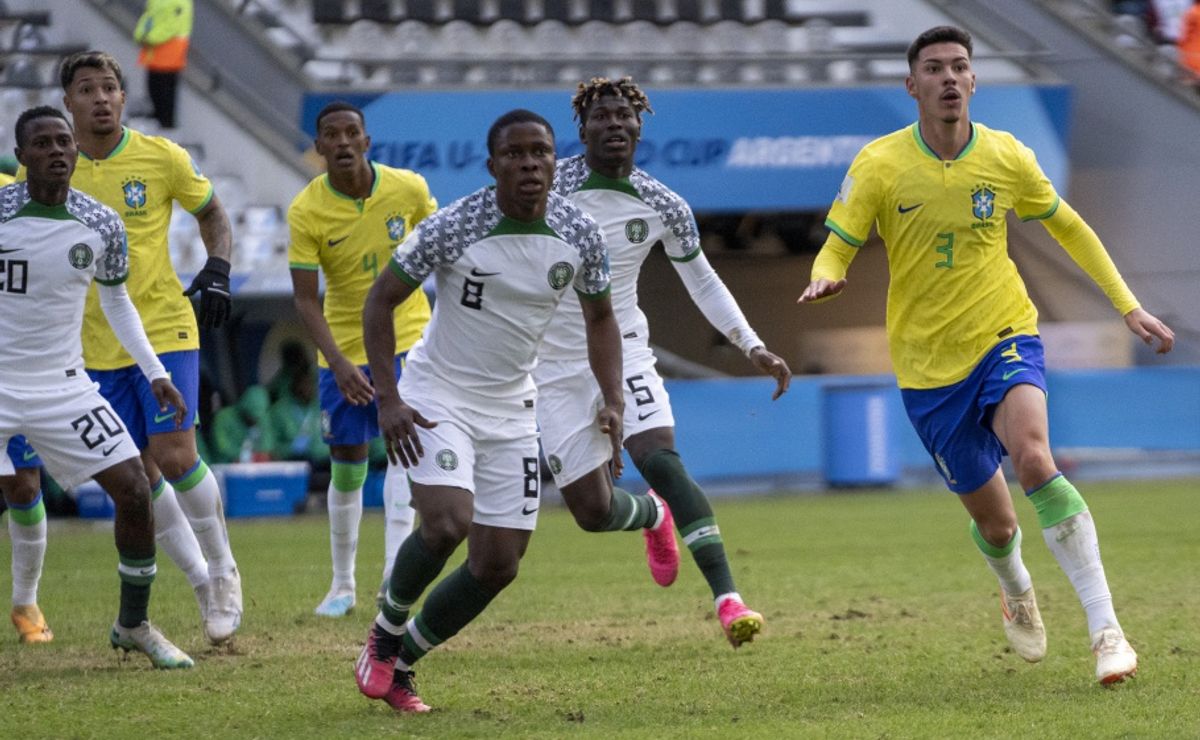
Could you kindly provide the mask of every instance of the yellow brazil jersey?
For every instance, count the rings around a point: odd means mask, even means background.
[[[0,187],[10,184],[14,182],[14,177],[4,173],[0,173]]]
[[[1008,336],[1036,334],[1037,312],[1007,251],[1006,215],[1011,209],[1023,220],[1045,219],[1054,214],[1060,198],[1038,164],[1032,151],[1010,134],[973,123],[970,141],[956,159],[941,161],[922,140],[917,123],[869,143],[855,158],[829,213],[826,225],[847,243],[859,248],[866,240],[874,223],[886,245],[890,276],[887,309],[887,325],[892,363],[901,387],[923,389],[946,386],[962,380],[993,346]]]
[[[183,148],[170,140],[125,128],[119,144],[105,158],[93,159],[80,152],[70,186],[85,192],[116,211],[124,223],[128,237],[130,271],[126,285],[155,353],[199,349],[199,336],[194,311],[171,262],[168,247],[168,231],[174,200],[194,215],[210,203],[214,190]],[[87,369],[112,370],[136,364],[116,339],[99,304],[98,294],[94,284],[88,294],[82,333],[84,360]],[[23,179],[23,168],[17,178]]]
[[[323,313],[339,349],[353,364],[364,365],[367,361],[362,334],[362,309],[366,296],[381,268],[386,266],[393,250],[420,221],[435,211],[437,206],[423,177],[412,171],[388,167],[372,162],[374,181],[370,195],[364,199],[354,199],[335,190],[326,174],[315,178],[295,198],[289,207],[288,220],[290,231],[289,264],[292,269],[321,270],[325,278]],[[395,310],[396,352],[407,351],[420,336],[431,315],[429,303],[423,291],[417,290]],[[320,366],[328,367],[326,358],[318,356]]]

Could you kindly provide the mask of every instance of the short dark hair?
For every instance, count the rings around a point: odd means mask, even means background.
[[[508,126],[520,123],[535,123],[544,126],[553,141],[555,137],[554,131],[550,123],[541,115],[526,109],[514,109],[500,116],[491,126],[487,135],[487,147],[489,156],[494,155],[496,144],[502,130]]]
[[[910,70],[912,70],[922,49],[928,46],[939,43],[956,43],[961,45],[966,49],[969,60],[973,55],[972,37],[966,30],[953,26],[944,25],[931,28],[918,35],[907,50],[907,59]]]
[[[14,129],[17,148],[23,149],[28,142],[28,136],[26,130],[29,123],[35,120],[51,117],[60,119],[66,123],[69,130],[71,129],[71,124],[64,114],[59,110],[51,106],[38,106],[23,111],[17,119]]]
[[[326,116],[339,112],[348,111],[356,114],[365,127],[365,116],[362,110],[357,106],[349,102],[342,100],[336,100],[324,106],[317,115],[315,124],[316,134],[319,138],[320,134],[321,123]]]
[[[126,89],[123,75],[120,65],[113,56],[103,51],[90,50],[72,54],[65,58],[60,66],[59,74],[62,90],[67,91],[80,68],[91,68],[113,72],[121,89]]]

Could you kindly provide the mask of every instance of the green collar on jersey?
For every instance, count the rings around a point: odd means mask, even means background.
[[[46,205],[30,199],[13,217],[30,217],[60,220],[77,220],[68,210],[65,203],[54,205]]]
[[[925,153],[931,157],[940,161],[941,159],[924,141],[920,132],[919,122],[912,124],[912,130],[914,139],[919,148]],[[971,126],[971,135],[967,143],[953,160],[961,160],[972,151],[978,139],[978,133],[975,125],[972,121]]]
[[[599,190],[604,189],[622,192],[640,200],[642,196],[631,183],[628,177],[616,179],[608,177],[593,170],[579,188],[579,190]]]
[[[487,237],[509,235],[543,235],[561,238],[547,223],[544,218],[529,222],[520,221],[504,215],[499,222],[487,235]]]
[[[118,155],[128,144],[131,138],[131,132],[128,127],[122,126],[122,135],[120,140],[113,150],[103,157],[98,158],[104,160],[109,159]],[[78,153],[81,158],[92,160],[93,159],[80,149]]]
[[[327,188],[334,196],[338,198],[355,202],[359,205],[360,211],[363,199],[355,198],[341,192],[334,187],[331,182],[328,174],[323,175],[323,181]],[[367,161],[372,170],[373,180],[368,198],[372,197],[375,193],[380,183],[381,177],[377,163],[373,161]]]

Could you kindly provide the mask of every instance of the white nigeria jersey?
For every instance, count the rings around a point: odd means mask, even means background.
[[[635,167],[628,179],[612,179],[590,170],[582,154],[560,160],[553,190],[568,197],[597,220],[608,244],[611,264],[613,308],[622,334],[624,359],[627,363],[639,356],[650,356],[647,319],[638,306],[638,278],[642,264],[653,246],[661,242],[668,257],[674,261],[687,261],[701,254],[698,229],[690,206],[678,195],[644,171]],[[540,357],[549,360],[578,360],[587,358],[585,327],[577,300],[568,295],[560,305],[558,315],[544,337]]]
[[[568,199],[550,192],[544,219],[529,224],[506,217],[499,210],[494,189],[489,187],[467,196],[426,218],[395,251],[389,267],[403,280],[417,289],[428,275],[435,274],[437,296],[431,321],[409,354],[400,383],[401,396],[448,392],[477,411],[511,419],[531,413],[536,392],[530,374],[536,363],[538,345],[564,296],[576,292],[586,299],[598,299],[608,295],[610,275],[606,245],[596,222]]]
[[[24,181],[0,189],[0,332],[5,346],[0,355],[0,385],[16,388],[46,388],[87,380],[82,359],[81,332],[86,296],[92,280],[112,286],[124,282],[128,274],[128,253],[124,226],[116,212],[80,191],[70,189],[65,204],[50,207],[32,200]]]

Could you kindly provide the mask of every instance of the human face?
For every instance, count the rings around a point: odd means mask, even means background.
[[[556,159],[554,139],[544,125],[534,122],[511,123],[502,129],[497,137],[494,154],[487,161],[489,173],[496,179],[497,200],[502,212],[511,217],[527,221],[543,217],[549,191],[553,181]]]
[[[920,117],[923,121],[930,120],[946,123],[954,123],[967,118],[969,100],[975,89],[975,77],[966,48],[960,44],[952,42],[942,42],[928,45],[920,51],[911,73],[906,79],[906,87],[910,96],[917,100]]]
[[[74,170],[77,156],[77,148],[74,135],[66,121],[54,116],[44,116],[26,122],[25,145],[16,150],[18,161],[26,167],[28,181],[33,189],[52,188],[67,188]]]
[[[315,144],[316,152],[325,159],[327,170],[331,173],[351,174],[365,162],[365,154],[370,145],[370,138],[366,133],[362,119],[355,111],[344,110],[327,114],[322,118]]]
[[[80,67],[64,94],[64,104],[74,121],[75,128],[83,134],[98,137],[110,135],[120,129],[126,95],[114,73],[110,70],[91,67]]]
[[[581,140],[586,149],[586,158],[591,168],[613,176],[627,176],[631,170],[637,143],[640,138],[641,124],[637,111],[625,97],[618,95],[604,95],[596,99],[588,109],[581,125]]]

